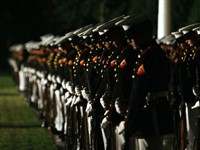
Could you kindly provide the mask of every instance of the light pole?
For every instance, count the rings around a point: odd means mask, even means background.
[[[165,36],[169,35],[171,32],[171,0],[159,0],[158,7],[158,25],[157,34],[157,38],[160,39]]]

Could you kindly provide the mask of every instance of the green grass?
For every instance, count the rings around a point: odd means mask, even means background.
[[[43,130],[42,130],[39,128],[1,128],[0,130],[1,134],[0,139],[0,149],[3,150],[55,150],[56,148],[54,144],[53,145],[51,141],[46,135],[48,134]]]
[[[57,149],[52,139],[45,129],[41,128],[40,124],[41,124],[40,120],[37,117],[31,108],[26,104],[24,99],[23,98],[18,92],[14,83],[10,76],[0,74],[0,150],[53,150]]]

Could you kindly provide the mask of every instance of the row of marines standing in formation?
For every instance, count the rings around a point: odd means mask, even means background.
[[[153,28],[152,23],[148,16],[142,14],[133,16],[121,16],[104,23],[93,25],[89,25],[73,31],[69,32],[63,36],[55,36],[50,34],[40,37],[40,41],[31,41],[22,45],[20,44],[14,45],[10,48],[12,53],[9,62],[13,69],[13,76],[20,91],[22,91],[27,102],[39,111],[42,119],[42,126],[46,127],[59,136],[66,144],[65,148],[69,150],[75,149],[88,150],[113,150],[130,149],[143,150],[147,149],[158,150],[164,149],[166,135],[174,137],[170,148],[176,150],[191,149],[199,149],[200,142],[198,125],[195,124],[200,122],[198,116],[200,104],[199,80],[200,66],[200,23],[192,24],[184,27],[164,38],[155,40],[153,37]]]

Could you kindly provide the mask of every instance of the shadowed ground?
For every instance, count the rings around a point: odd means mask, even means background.
[[[0,150],[53,150],[57,149],[60,150],[64,149],[64,143],[56,135],[52,135],[49,131],[41,127],[41,121],[39,120],[36,112],[28,106],[23,98],[16,89],[15,85],[10,76],[0,74]],[[169,135],[165,137],[164,143],[164,150],[171,150],[173,146],[173,135]]]
[[[40,126],[41,123],[33,111],[25,102],[23,98],[18,92],[10,76],[8,76],[0,74],[0,149],[3,150],[56,150],[57,148],[52,139],[52,138],[48,132]]]

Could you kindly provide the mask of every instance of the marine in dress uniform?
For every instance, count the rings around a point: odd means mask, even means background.
[[[105,36],[104,41],[105,39],[105,47],[106,47],[102,55],[99,63],[102,64],[102,68],[101,72],[102,80],[100,88],[101,94],[100,102],[104,109],[104,113],[101,125],[102,128],[108,132],[107,135],[108,144],[111,148],[107,147],[107,149],[118,149],[117,143],[116,141],[115,128],[116,124],[121,116],[120,115],[116,113],[114,106],[115,99],[119,96],[119,88],[117,85],[117,77],[115,77],[115,69],[116,71],[115,65],[117,65],[117,59],[119,56],[124,46],[125,42],[125,33],[122,27],[118,26],[113,26],[106,32],[104,36]]]
[[[179,31],[182,35],[178,38],[177,37],[176,43],[178,46],[178,52],[180,55],[178,65],[176,65],[178,70],[175,75],[178,80],[177,81],[177,89],[179,94],[180,104],[182,115],[179,117],[184,118],[181,120],[185,120],[185,123],[181,123],[181,127],[183,127],[184,125],[185,131],[180,131],[180,148],[183,149],[187,147],[187,149],[193,149],[194,138],[195,128],[195,123],[197,115],[195,111],[190,108],[195,104],[195,97],[192,92],[192,87],[194,86],[196,77],[196,62],[194,58],[195,58],[197,50],[196,44],[195,44],[198,38],[197,37],[197,33],[191,30],[194,28],[200,25],[197,23],[193,24],[180,28]]]
[[[130,37],[133,44],[135,50],[139,51],[138,58],[135,63],[134,71],[132,75],[132,85],[131,94],[129,100],[127,117],[125,120],[125,132],[127,147],[129,146],[129,143],[133,138],[136,143],[136,149],[162,149],[163,135],[173,133],[173,122],[172,115],[167,97],[168,95],[168,89],[170,78],[170,65],[168,60],[163,50],[159,46],[152,38],[153,28],[151,21],[146,15],[140,15],[133,18],[132,23],[127,31],[127,36]],[[131,146],[128,148],[129,150]]]
[[[199,41],[199,42],[196,42],[196,45],[197,49],[195,57],[196,71],[196,79],[195,86],[194,84],[192,91],[193,89],[193,94],[195,95],[196,99],[195,105],[191,107],[193,108],[191,109],[196,109],[196,110],[198,114],[197,120],[195,125],[196,125],[194,138],[193,149],[198,150],[196,149],[200,149],[200,127],[199,129],[200,123],[200,82],[199,78],[200,74],[200,44],[199,46],[200,41],[200,27],[196,27],[198,28],[194,28],[193,31],[197,32],[198,35],[196,40]]]
[[[192,86],[194,85],[195,79],[195,68],[194,59],[196,52],[194,44],[194,43],[190,40],[195,39],[196,33],[192,31],[192,27],[193,28],[198,24],[193,24],[186,27],[184,27],[180,29],[176,32],[172,32],[172,34],[176,39],[172,50],[169,57],[172,63],[171,64],[171,75],[170,90],[172,94],[172,97],[176,98],[172,108],[175,112],[174,116],[175,126],[175,147],[181,149],[185,149],[186,147],[191,150],[193,143],[193,131],[195,124],[194,120],[195,122],[194,116],[196,116],[194,111],[190,109],[195,100],[194,96],[192,93]]]

